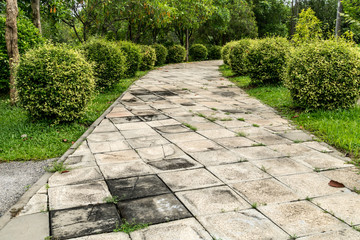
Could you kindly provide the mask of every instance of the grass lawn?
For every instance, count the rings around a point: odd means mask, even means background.
[[[34,160],[40,160],[57,157],[61,156],[87,129],[130,85],[140,77],[145,75],[148,72],[138,72],[135,78],[124,79],[111,90],[106,92],[98,93],[89,106],[83,118],[74,123],[52,125],[48,122],[44,121],[40,121],[34,122],[21,107],[11,107],[9,103],[9,99],[8,95],[0,95],[0,161],[12,161],[17,160],[21,161]]]
[[[280,114],[292,120],[300,128],[308,130],[322,140],[335,147],[341,151],[346,153],[354,159],[354,163],[359,166],[360,148],[360,106],[345,110],[342,109],[329,111],[330,110],[319,110],[312,112],[306,112],[295,107],[292,101],[289,90],[279,84],[279,86],[269,85],[257,87],[250,87],[250,78],[242,76],[242,77],[235,76],[229,67],[224,65],[220,67],[220,69],[224,76],[229,78],[229,80],[235,83],[246,91],[249,95],[259,99],[264,103],[278,110]]]

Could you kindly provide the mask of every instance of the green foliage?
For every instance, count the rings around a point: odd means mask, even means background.
[[[259,40],[254,41],[250,46],[246,55],[248,67],[247,70],[253,84],[257,84],[278,83],[281,81],[281,76],[286,60],[286,55],[290,49],[290,45],[287,39],[279,37],[273,38],[267,38]]]
[[[126,67],[125,76],[128,77],[133,77],[139,69],[140,64],[141,60],[141,50],[139,46],[131,42],[125,41],[119,41],[117,43],[121,50],[125,53],[126,57]]]
[[[325,41],[318,41],[300,46],[291,52],[289,57],[284,75],[286,86],[290,89],[291,95],[295,102],[301,107],[308,109],[325,109],[348,108],[353,106],[358,97],[359,93],[360,63],[360,57],[358,49],[349,43],[341,40],[337,41],[331,40]]]
[[[184,61],[186,56],[186,50],[183,46],[179,45],[174,45],[170,47],[169,47],[168,51],[167,62],[170,63],[180,63]]]
[[[200,44],[193,44],[189,49],[189,54],[192,59],[196,61],[206,60],[208,53],[207,49],[204,45]]]
[[[150,46],[145,45],[141,45],[140,47],[141,51],[141,57],[140,70],[144,71],[145,70],[151,70],[155,65],[156,59],[156,54],[155,49]]]
[[[231,68],[234,72],[241,76],[246,75],[248,70],[248,60],[247,58],[248,50],[253,41],[248,39],[243,39],[239,41],[232,45],[232,48],[230,48],[229,56],[227,61]]]
[[[18,43],[19,53],[22,54],[28,50],[36,46],[44,43],[46,41],[40,35],[38,30],[29,19],[27,19],[20,11],[20,15],[17,20],[18,34]],[[8,91],[9,87],[9,79],[10,75],[8,63],[8,58],[6,45],[5,38],[5,24],[6,20],[5,16],[0,15],[0,36],[2,36],[0,39],[0,62],[1,66],[0,71],[0,91]]]
[[[57,122],[65,121],[67,122],[72,121],[82,116],[86,106],[90,101],[94,88],[94,80],[92,67],[78,51],[69,49],[65,46],[54,46],[49,44],[35,49],[29,50],[22,58],[17,70],[17,88],[19,92],[20,102],[33,118],[40,119],[47,118]]]
[[[232,41],[230,42],[229,42],[222,47],[221,51],[221,55],[224,62],[224,64],[230,65],[229,64],[229,62],[230,52],[233,46],[235,46],[237,43],[237,41]]]
[[[124,223],[119,226],[120,225],[116,224],[116,228],[112,231],[117,232],[123,232],[128,233],[141,229],[147,228],[149,225],[150,224],[138,223],[130,223],[125,219],[123,219],[123,221]]]
[[[217,45],[207,45],[208,55],[208,59],[211,60],[217,60],[221,59],[221,51],[222,47]]]
[[[53,162],[49,166],[45,167],[45,171],[54,173],[56,172],[63,173],[63,172],[71,170],[71,169],[67,167],[67,165],[62,162],[55,161]]]
[[[168,51],[166,47],[164,45],[160,44],[155,44],[151,46],[155,49],[156,55],[156,61],[155,65],[157,66],[161,66],[161,65],[165,64],[168,53]]]
[[[96,80],[96,86],[99,88],[110,88],[114,86],[121,78],[124,78],[126,69],[126,58],[125,54],[115,43],[107,41],[103,39],[93,39],[82,46],[82,48],[88,61],[94,62],[94,72]]]
[[[306,42],[308,42],[321,39],[322,37],[321,21],[315,16],[315,12],[310,8],[306,10],[303,9],[299,15],[299,19],[296,25],[295,30],[296,28],[295,33],[292,40],[296,43],[299,44]]]

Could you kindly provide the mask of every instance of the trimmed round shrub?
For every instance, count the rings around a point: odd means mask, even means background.
[[[251,44],[253,40],[247,39],[242,39],[242,40],[235,42],[232,43],[232,46],[228,55],[229,56],[227,61],[232,70],[237,74],[241,76],[246,75],[248,70],[248,63],[247,54]]]
[[[160,44],[155,44],[151,46],[155,49],[156,55],[156,61],[155,65],[158,66],[165,64],[167,55],[168,55],[168,51],[166,47],[164,45]]]
[[[110,88],[114,86],[121,79],[125,77],[126,65],[126,55],[115,43],[111,42],[101,39],[94,39],[83,45],[83,49],[86,57],[88,60],[94,63],[94,70],[96,81],[96,86],[99,88]]]
[[[18,34],[18,44],[19,52],[21,55],[28,50],[36,46],[43,44],[45,40],[40,34],[38,30],[30,20],[26,18],[20,13],[20,15],[17,20]],[[6,45],[5,37],[5,24],[6,20],[5,16],[0,15],[0,35],[2,36],[0,39],[0,65],[1,63],[0,72],[0,91],[9,91],[9,79],[10,75],[9,64]]]
[[[156,55],[155,49],[150,46],[145,45],[141,45],[140,47],[141,51],[141,57],[140,70],[142,70],[143,71],[152,69],[155,66],[156,58],[157,60]]]
[[[286,86],[289,90],[294,101],[298,106],[311,110],[316,109],[325,109],[348,108],[354,105],[358,97],[359,93],[360,65],[360,56],[358,48],[342,41],[327,40],[325,41],[318,41],[300,46],[293,50],[289,56],[284,73],[284,81]]]
[[[204,45],[200,44],[193,44],[189,49],[189,54],[192,59],[196,61],[199,61],[207,59],[208,52],[206,47]]]
[[[259,40],[254,40],[250,46],[246,55],[248,63],[247,64],[247,72],[251,79],[252,84],[258,85],[272,83],[277,83],[281,82],[281,76],[285,63],[286,59],[286,55],[290,49],[290,45],[287,39],[279,37],[275,37],[273,38],[267,38]]]
[[[121,50],[125,53],[126,57],[126,67],[125,76],[128,77],[133,77],[139,69],[140,64],[141,60],[141,50],[139,46],[131,42],[125,41],[121,41],[117,43]]]
[[[208,59],[211,60],[217,60],[221,59],[221,51],[222,47],[217,45],[209,45],[207,46],[208,54]]]
[[[222,47],[221,51],[221,55],[224,62],[224,64],[229,65],[229,57],[231,49],[237,42],[238,41],[232,41],[227,43]]]
[[[179,45],[174,45],[170,47],[169,47],[168,51],[167,62],[172,63],[179,63],[184,62],[184,61],[186,57],[186,50],[183,46]]]
[[[17,69],[17,81],[16,86],[18,90],[21,105],[36,119],[50,119],[56,123],[72,121],[82,116],[94,90],[95,82],[92,65],[86,61],[83,55],[77,50],[70,49],[65,46],[44,45],[36,49],[30,50],[23,55]]]

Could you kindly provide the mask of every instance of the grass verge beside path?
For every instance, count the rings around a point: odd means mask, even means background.
[[[46,121],[34,122],[29,118],[25,110],[19,107],[11,107],[9,103],[9,99],[8,95],[0,95],[0,161],[12,161],[17,160],[21,161],[34,160],[42,160],[61,156],[87,129],[130,85],[136,80],[148,72],[138,72],[135,78],[124,79],[112,89],[106,92],[102,92],[96,95],[89,106],[83,118],[73,123],[53,125]]]
[[[224,65],[219,68],[225,78],[226,77],[238,86],[242,88],[250,95],[260,100],[264,103],[278,110],[281,115],[293,121],[301,129],[305,129],[311,132],[320,139],[335,147],[349,156],[353,159],[355,165],[360,166],[360,107],[358,106],[350,109],[328,110],[319,110],[312,112],[307,112],[297,108],[292,101],[289,90],[282,86],[278,86],[270,85],[255,87],[250,86],[250,78],[242,76],[235,76],[229,67]]]

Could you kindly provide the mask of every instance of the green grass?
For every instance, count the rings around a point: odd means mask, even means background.
[[[350,109],[328,110],[320,110],[309,112],[297,108],[291,98],[289,90],[280,85],[268,85],[256,87],[250,85],[250,77],[236,77],[228,67],[223,65],[220,69],[224,76],[229,78],[229,80],[241,87],[250,95],[260,100],[264,103],[278,110],[280,114],[292,120],[299,128],[308,130],[317,136],[317,137],[352,157],[353,157],[354,164],[359,165],[360,149],[360,107],[358,106]]]
[[[45,121],[33,121],[21,107],[11,107],[9,103],[9,99],[8,95],[0,95],[0,161],[12,161],[16,160],[21,161],[36,160],[40,160],[57,157],[61,156],[87,129],[132,83],[140,77],[146,74],[146,72],[138,72],[136,77],[129,79],[124,79],[111,90],[106,92],[98,93],[89,106],[83,118],[74,123],[65,123],[57,125],[53,125],[49,122]]]
[[[115,229],[112,231],[117,232],[123,232],[128,233],[141,229],[147,228],[149,225],[150,224],[136,223],[130,223],[124,219],[123,220],[124,223],[120,225],[117,224]]]
[[[193,131],[197,131],[197,128],[187,123],[183,123],[183,125],[187,127]]]

